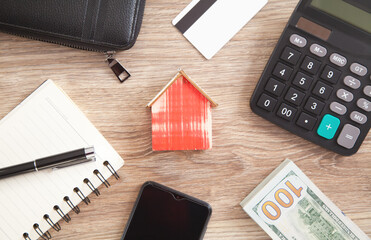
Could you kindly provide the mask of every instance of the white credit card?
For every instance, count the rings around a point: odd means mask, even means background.
[[[172,22],[175,27],[184,35],[205,58],[210,59],[249,21],[265,6],[268,0],[193,0]]]

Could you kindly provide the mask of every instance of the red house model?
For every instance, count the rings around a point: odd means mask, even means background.
[[[152,149],[155,151],[178,150],[204,150],[212,148],[212,126],[211,107],[216,107],[217,105],[203,90],[182,71],[179,72],[158,94],[146,107],[151,107],[152,113]]]

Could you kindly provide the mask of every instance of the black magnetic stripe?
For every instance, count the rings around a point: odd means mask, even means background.
[[[174,26],[183,34],[203,15],[217,0],[200,0],[181,20]]]

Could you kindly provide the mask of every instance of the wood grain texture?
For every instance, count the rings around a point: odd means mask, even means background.
[[[243,211],[239,204],[264,178],[286,158],[292,159],[322,191],[364,231],[371,237],[371,135],[367,137],[358,153],[351,157],[342,157],[287,132],[253,114],[249,106],[249,101],[256,84],[279,37],[298,0],[270,0],[266,7],[225,46],[212,60],[206,61],[171,24],[172,20],[191,0],[148,0],[142,29],[137,43],[131,50],[118,53],[117,57],[131,72],[132,78],[121,85],[105,64],[103,54],[77,50],[0,33],[0,117],[4,116],[46,79],[51,78],[68,94],[126,161],[125,166],[118,171],[122,178],[118,181],[110,179],[113,185],[110,189],[99,188],[103,194],[99,197],[91,195],[92,202],[88,207],[80,203],[81,213],[77,215],[71,212],[72,222],[60,222],[63,230],[59,232],[51,231],[54,240],[119,240],[141,185],[148,180],[156,181],[209,202],[214,210],[204,239],[241,239],[264,240],[270,238]],[[151,111],[145,106],[172,77],[180,66],[220,104],[213,111],[213,149],[208,151],[172,152],[151,152]]]

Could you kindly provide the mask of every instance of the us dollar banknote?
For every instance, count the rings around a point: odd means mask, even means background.
[[[286,160],[274,171],[251,193],[241,202],[241,206],[250,216],[255,221],[274,239],[287,240],[364,240],[371,239],[363,232],[330,201],[291,160]]]

